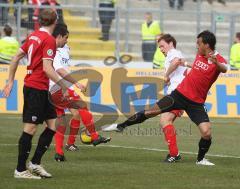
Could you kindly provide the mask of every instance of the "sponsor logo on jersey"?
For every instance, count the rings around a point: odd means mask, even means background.
[[[200,68],[206,71],[207,69],[208,71],[209,65],[205,63],[198,60],[195,64],[195,68],[198,69]]]

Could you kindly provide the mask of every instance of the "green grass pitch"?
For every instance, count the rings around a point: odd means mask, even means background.
[[[108,144],[95,147],[80,144],[79,137],[76,144],[80,145],[80,152],[65,152],[67,161],[63,163],[55,162],[53,158],[54,154],[54,149],[52,145],[44,157],[42,162],[46,169],[55,176],[51,179],[34,180],[14,179],[13,174],[16,165],[17,153],[17,145],[20,134],[22,130],[21,115],[16,115],[0,114],[0,122],[0,189],[104,189],[191,189],[240,189],[240,119],[212,119],[213,144],[208,154],[207,158],[217,165],[213,167],[195,166],[196,157],[196,153],[198,149],[199,133],[198,128],[186,118],[182,118],[176,121],[176,126],[178,134],[178,142],[182,157],[182,161],[178,163],[168,164],[162,162],[167,153],[167,148],[164,142],[164,137],[159,129],[158,118],[151,119],[140,125],[134,126],[122,133],[101,133],[103,136],[112,136],[112,141]],[[43,126],[39,126],[37,137],[43,129]],[[37,143],[36,137],[34,137],[33,144]],[[36,146],[34,144],[31,151],[33,152]]]

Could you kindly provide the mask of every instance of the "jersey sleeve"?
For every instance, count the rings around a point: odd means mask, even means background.
[[[220,62],[222,64],[227,64],[227,61],[221,56],[216,56],[216,57],[219,63]]]
[[[53,37],[49,37],[48,39],[47,37],[45,41],[44,39],[43,46],[43,52],[42,50],[43,54],[43,59],[47,59],[54,60],[54,59],[56,52],[56,42],[54,38]]]
[[[26,55],[28,51],[28,37],[26,40],[20,48]]]
[[[60,68],[64,68],[62,60],[61,52],[58,50],[56,52],[55,58],[54,56],[53,66],[55,70],[62,69]]]

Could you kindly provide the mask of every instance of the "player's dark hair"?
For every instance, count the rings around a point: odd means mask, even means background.
[[[40,11],[39,18],[39,22],[41,26],[49,26],[53,24],[54,24],[57,19],[57,14],[54,10],[47,8],[49,9],[41,9]]]
[[[67,25],[64,23],[60,23],[56,24],[56,26],[52,34],[55,38],[60,35],[61,36],[63,37],[64,36],[68,34],[69,32],[67,28]]]
[[[10,25],[6,24],[5,23],[4,28],[3,30],[6,36],[11,36],[12,34],[12,29]]]
[[[197,38],[202,38],[202,42],[205,44],[208,44],[211,49],[211,50],[215,50],[216,40],[216,39],[215,35],[211,32],[207,30],[204,31],[199,34],[198,34]]]
[[[236,35],[236,39],[237,37],[240,41],[240,32],[237,32]]]
[[[168,44],[172,42],[175,49],[177,44],[176,40],[172,35],[168,34],[163,34],[162,36],[158,41],[159,43],[162,39],[163,40],[167,43],[168,43]]]

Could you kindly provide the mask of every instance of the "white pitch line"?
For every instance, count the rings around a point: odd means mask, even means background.
[[[131,149],[142,150],[151,151],[164,152],[168,152],[168,150],[153,148],[147,148],[126,146],[110,145],[103,145],[100,147],[109,147],[116,148]],[[225,155],[221,154],[208,154],[205,156],[214,157],[230,158],[240,159],[240,156]],[[193,152],[180,151],[181,155],[182,154],[197,155],[197,153]],[[83,146],[82,144],[81,146]]]
[[[101,145],[97,147],[100,148],[98,147],[117,148],[130,149],[139,150],[154,151],[157,152],[168,152],[168,150],[155,148],[151,148],[137,147],[129,146],[113,145]],[[240,156],[227,155],[221,154],[208,154],[205,156],[212,157],[229,158],[240,159]],[[193,152],[180,151],[181,155],[182,154],[197,155],[197,153]],[[0,144],[0,146],[16,146],[19,144]],[[79,145],[77,146],[84,147],[94,147],[91,145]],[[37,144],[33,144],[31,145],[35,145]]]

